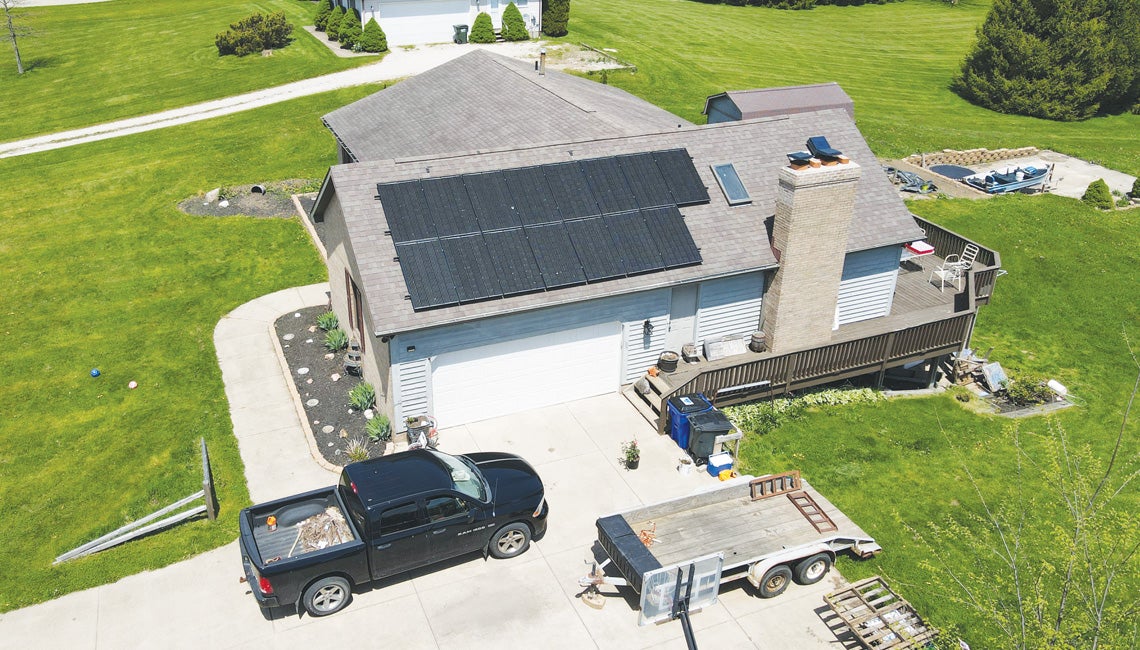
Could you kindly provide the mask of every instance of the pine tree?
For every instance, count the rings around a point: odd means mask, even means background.
[[[385,34],[373,17],[369,21],[363,28],[361,37],[357,42],[361,51],[377,53],[387,51],[388,47]]]
[[[314,18],[314,26],[317,31],[324,31],[326,28],[327,22],[332,12],[331,0],[320,0],[317,11]]]
[[[1111,59],[1114,63],[1113,77],[1110,81],[1108,91],[1102,106],[1109,112],[1116,112],[1131,109],[1133,113],[1140,114],[1140,3],[1135,0],[1107,0],[1107,22],[1112,33]]]
[[[514,2],[510,2],[504,11],[502,17],[502,30],[503,38],[507,41],[524,41],[529,40],[529,35],[524,18]]]
[[[477,16],[471,28],[469,36],[469,41],[473,43],[493,43],[495,39],[491,17],[485,12],[480,12]]]
[[[1085,203],[1095,208],[1107,210],[1113,208],[1114,204],[1111,192],[1106,182],[1102,179],[1098,179],[1089,184],[1081,200]]]
[[[343,48],[350,49],[354,47],[362,34],[361,21],[354,10],[349,10],[341,21],[338,30],[338,36]]]
[[[565,36],[568,32],[568,23],[570,15],[570,0],[546,0],[543,4],[542,25],[543,29],[543,33],[549,36]]]
[[[337,5],[330,15],[326,23],[326,34],[329,40],[335,41],[339,40],[339,31],[340,25],[345,15],[344,9]]]

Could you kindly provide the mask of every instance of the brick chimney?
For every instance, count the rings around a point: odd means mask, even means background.
[[[810,165],[782,168],[779,173],[779,187],[771,241],[780,265],[763,301],[763,328],[767,335],[769,349],[776,354],[816,346],[830,342],[856,193],[861,170],[853,161],[824,165],[813,159]]]

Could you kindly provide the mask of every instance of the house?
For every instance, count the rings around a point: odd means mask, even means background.
[[[836,82],[798,86],[730,91],[708,97],[703,112],[709,124],[729,121],[735,121],[813,111],[832,108],[845,110],[854,121],[854,103]]]
[[[371,19],[375,19],[384,32],[390,47],[452,41],[455,25],[472,25],[478,13],[488,13],[496,30],[502,27],[502,14],[511,0],[332,0],[333,7],[341,6],[346,11],[354,11],[364,25]],[[532,36],[536,38],[541,31],[542,9],[541,0],[514,0]]]
[[[958,350],[968,340],[977,306],[987,301],[999,261],[986,249],[961,293],[928,284],[925,271],[903,271],[905,245],[926,238],[943,257],[966,240],[910,215],[845,110],[829,108],[706,125],[692,125],[614,88],[478,51],[324,116],[347,163],[331,167],[312,210],[328,252],[332,307],[362,347],[365,377],[377,387],[378,403],[398,425],[404,418],[431,412],[445,427],[624,389],[652,420],[670,395],[700,390],[724,403],[930,359]],[[653,379],[650,392],[629,391],[663,351],[710,344],[699,362]],[[814,135],[824,135],[850,162],[793,169],[786,158]],[[742,343],[760,328],[767,332],[768,350],[751,352]],[[450,102],[437,104],[442,88],[453,89]]]

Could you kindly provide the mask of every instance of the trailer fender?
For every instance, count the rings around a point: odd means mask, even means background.
[[[828,554],[834,562],[835,555],[833,550],[825,543],[821,542],[807,546],[802,546],[769,556],[754,563],[750,566],[747,575],[748,582],[758,589],[765,574],[773,567],[783,564],[792,565],[799,561],[820,553]]]

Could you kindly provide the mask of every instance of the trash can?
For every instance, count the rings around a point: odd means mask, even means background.
[[[733,431],[734,427],[725,414],[718,410],[712,410],[689,416],[689,423],[691,430],[688,450],[695,459],[706,459],[713,455],[716,437],[727,434]]]
[[[689,420],[692,415],[713,409],[711,404],[703,394],[690,394],[669,398],[667,407],[669,416],[670,436],[682,449],[688,450],[690,430]]]
[[[454,34],[453,35],[453,42],[457,44],[464,44],[468,43],[468,35],[469,25],[453,25]]]

